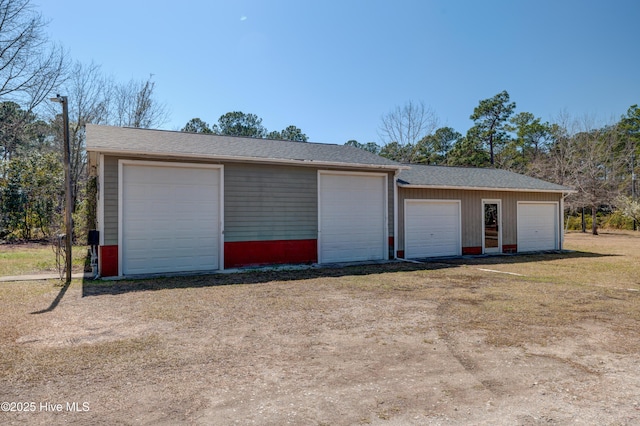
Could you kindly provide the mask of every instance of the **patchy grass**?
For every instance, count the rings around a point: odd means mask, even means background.
[[[148,335],[141,337],[133,337],[119,340],[76,345],[70,340],[67,345],[60,347],[51,347],[41,351],[34,352],[25,347],[13,354],[14,357],[18,357],[25,360],[11,377],[20,378],[20,382],[37,382],[53,380],[58,376],[71,375],[81,375],[87,372],[88,366],[100,365],[100,369],[104,372],[109,368],[113,369],[123,363],[132,363],[138,367],[148,369],[163,358],[163,351],[159,344],[161,339],[156,335]],[[152,351],[155,355],[152,361],[144,355]]]
[[[640,326],[640,233],[609,233],[598,236],[571,234],[567,236],[566,248],[577,252],[568,254],[501,257],[455,262],[461,268],[441,271],[437,273],[415,272],[437,282],[444,278],[446,285],[430,286],[424,297],[438,302],[451,320],[446,324],[447,330],[452,332],[476,329],[485,331],[491,344],[509,346],[521,346],[533,343],[543,345],[550,344],[559,338],[573,335],[578,327],[588,321],[598,321],[620,333],[616,351],[631,353],[640,350],[640,341],[634,338],[626,340],[628,333]],[[519,276],[488,272],[480,269],[521,274]]]
[[[29,274],[48,273],[57,273],[55,253],[51,245],[30,243],[28,244],[10,244],[0,245],[0,276],[9,276]],[[74,272],[82,272],[84,268],[87,255],[87,246],[75,246],[73,249],[73,259],[72,263]]]
[[[126,282],[87,284],[86,294],[134,292],[144,290],[166,290],[167,300],[147,306],[143,312],[150,318],[189,324],[204,324],[214,306],[224,309],[229,302],[226,292],[212,292],[206,287],[223,285],[269,283],[270,287],[261,290],[257,310],[271,316],[297,312],[327,311],[331,309],[330,301],[312,296],[322,289],[330,294],[338,289],[354,297],[398,298],[433,302],[440,306],[440,313],[448,319],[442,332],[449,333],[473,329],[486,332],[492,345],[519,346],[531,343],[545,345],[564,335],[573,335],[573,326],[591,320],[605,322],[618,331],[633,330],[640,322],[640,234],[626,233],[613,233],[596,236],[575,233],[568,236],[566,247],[575,253],[496,257],[456,260],[421,265],[403,264],[360,266],[341,269],[315,269],[303,271],[261,272],[203,277],[184,277]],[[638,342],[634,339],[628,343],[620,342],[622,351],[639,351]],[[236,290],[250,292],[255,290],[242,286]],[[520,275],[506,275],[498,272],[512,272]],[[299,293],[311,290],[307,297]],[[288,297],[293,290],[297,297]]]
[[[537,416],[547,408],[559,424],[588,417],[586,423],[623,422],[637,414],[635,406],[619,404],[640,388],[640,376],[635,369],[640,351],[640,234],[567,235],[566,247],[574,252],[559,254],[491,257],[418,264],[405,263],[297,271],[261,272],[125,281],[74,282],[55,309],[42,313],[61,290],[51,282],[0,283],[0,310],[4,326],[0,328],[0,383],[0,400],[91,400],[92,414],[110,423],[226,424],[230,423],[365,424],[388,420],[400,424],[423,424],[449,418],[446,423],[525,423],[518,414]],[[31,423],[49,424],[63,421],[43,413],[40,417],[15,417]],[[487,400],[495,401],[495,408],[487,410]],[[83,422],[71,416],[69,422]]]

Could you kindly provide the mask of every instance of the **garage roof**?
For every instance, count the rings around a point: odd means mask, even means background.
[[[412,164],[410,169],[403,170],[399,175],[398,184],[402,187],[411,187],[445,189],[492,190],[516,191],[555,192],[568,193],[575,192],[573,189],[509,171],[498,169],[437,166],[416,165]]]
[[[87,150],[107,154],[119,154],[184,158],[192,158],[233,161],[244,161],[332,166],[345,166],[394,170],[407,168],[395,162],[355,147],[331,144],[298,142],[191,133],[176,131],[156,130],[94,125],[88,124],[86,132]]]

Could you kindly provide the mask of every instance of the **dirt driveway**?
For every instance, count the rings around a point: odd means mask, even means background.
[[[640,424],[640,234],[570,235],[566,245],[577,252],[531,256],[509,256],[420,264],[397,264],[303,271],[267,272],[126,282],[75,283],[65,291],[49,282],[5,283],[0,286],[0,402],[9,402],[0,413],[1,424],[243,424],[349,425],[496,424],[521,425],[554,424]]]

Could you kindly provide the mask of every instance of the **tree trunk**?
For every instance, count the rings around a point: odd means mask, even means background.
[[[493,139],[493,135],[490,135],[489,139],[490,153],[490,161],[492,168],[494,165],[494,152]]]
[[[592,208],[592,234],[594,235],[598,235],[597,224],[597,209],[594,205]]]

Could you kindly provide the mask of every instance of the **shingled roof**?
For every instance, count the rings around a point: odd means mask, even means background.
[[[244,161],[331,166],[346,166],[393,170],[406,168],[398,163],[363,150],[350,146],[319,143],[310,143],[191,133],[176,131],[155,130],[94,125],[87,125],[87,150],[107,154],[158,156],[178,158],[197,158],[224,161]]]
[[[497,169],[437,166],[416,165],[412,164],[410,169],[402,171],[399,176],[398,183],[400,187],[416,187],[450,189],[491,190],[518,191],[554,192],[576,192],[570,188],[505,170]]]

